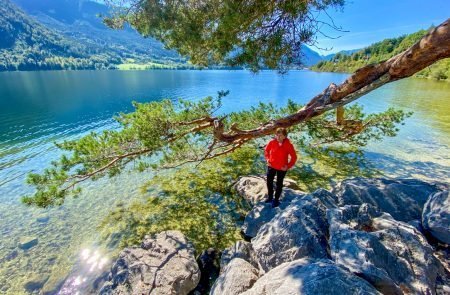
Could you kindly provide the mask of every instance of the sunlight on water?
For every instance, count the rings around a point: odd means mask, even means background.
[[[86,248],[81,251],[76,264],[76,272],[70,275],[66,280],[64,284],[59,291],[58,294],[64,295],[79,294],[84,294],[90,287],[94,281],[106,271],[108,270],[110,263],[110,259],[104,256],[105,254],[101,253],[99,249],[95,249]]]

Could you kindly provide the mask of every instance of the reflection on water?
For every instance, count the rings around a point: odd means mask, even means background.
[[[105,257],[103,253],[98,249],[85,248],[81,252],[75,267],[76,271],[69,276],[57,294],[64,295],[76,295],[85,294],[92,290],[92,286],[99,277],[106,272],[107,273],[110,265],[109,258]]]
[[[230,90],[230,95],[223,99],[223,113],[248,108],[260,100],[283,106],[289,98],[303,104],[331,83],[340,83],[346,78],[345,74],[316,73],[304,71],[293,71],[284,76],[279,76],[275,72],[265,71],[256,76],[244,71],[91,71],[69,72],[52,72],[0,73],[0,293],[13,294],[55,292],[59,290],[65,294],[83,293],[86,286],[92,283],[93,276],[107,269],[112,257],[118,252],[113,245],[97,245],[97,224],[117,204],[127,204],[139,198],[139,184],[148,179],[152,175],[130,173],[117,176],[113,181],[106,179],[85,184],[85,189],[77,200],[69,199],[64,206],[44,210],[25,207],[19,201],[20,196],[32,192],[31,188],[25,185],[25,175],[31,171],[40,171],[60,155],[53,145],[53,141],[77,138],[91,131],[97,132],[118,127],[110,117],[122,111],[130,111],[132,100],[143,102],[168,98],[180,98],[193,99],[215,94],[220,90]],[[359,100],[368,112],[382,111],[392,106],[415,112],[401,129],[398,137],[371,144],[366,149],[366,156],[370,162],[389,176],[414,177],[433,180],[448,181],[450,162],[450,84],[416,79],[407,79],[390,84],[374,91]],[[19,248],[25,237],[33,242],[29,248]]]

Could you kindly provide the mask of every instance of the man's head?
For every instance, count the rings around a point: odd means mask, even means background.
[[[277,128],[276,131],[276,139],[280,142],[282,142],[287,136],[287,132],[286,128]]]

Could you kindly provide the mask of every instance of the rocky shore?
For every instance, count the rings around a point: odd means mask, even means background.
[[[450,202],[448,185],[409,179],[373,179],[357,178],[345,180],[328,190],[320,189],[308,194],[298,190],[295,182],[287,179],[280,206],[276,209],[265,203],[265,179],[257,175],[240,178],[235,185],[236,192],[253,206],[247,215],[242,227],[243,240],[222,251],[220,257],[220,272],[211,267],[216,253],[215,249],[208,249],[196,260],[193,247],[179,231],[165,231],[153,237],[147,236],[139,247],[125,248],[113,265],[107,281],[100,290],[100,294],[202,294],[210,287],[210,295],[258,294],[450,294]],[[214,271],[219,273],[212,286],[207,286]]]

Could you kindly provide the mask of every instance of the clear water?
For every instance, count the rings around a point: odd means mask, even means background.
[[[245,109],[259,101],[270,102],[283,106],[290,99],[304,103],[332,82],[339,83],[346,79],[346,74],[317,73],[306,71],[293,71],[283,76],[271,71],[264,71],[257,75],[243,71],[88,71],[60,72],[22,72],[0,73],[0,293],[19,294],[57,290],[59,283],[70,276],[72,284],[76,285],[89,276],[107,269],[112,246],[98,244],[98,222],[118,203],[127,203],[139,198],[139,184],[152,175],[131,173],[121,175],[112,181],[107,179],[86,184],[83,192],[78,199],[68,200],[64,206],[45,210],[26,207],[20,203],[20,196],[33,192],[24,182],[27,173],[40,171],[59,156],[52,142],[79,137],[89,132],[113,128],[117,126],[111,118],[115,113],[132,111],[131,101],[143,102],[169,98],[195,99],[215,94],[220,90],[230,90],[230,94],[224,100],[223,112]],[[370,112],[381,111],[391,106],[414,111],[414,115],[408,119],[397,137],[372,144],[366,148],[366,156],[388,176],[411,177],[448,182],[450,173],[450,83],[413,79],[407,79],[387,85],[358,100]],[[38,237],[38,244],[28,250],[18,249],[18,242],[25,237]]]

